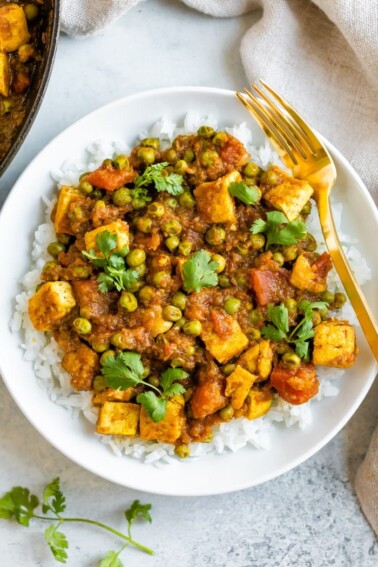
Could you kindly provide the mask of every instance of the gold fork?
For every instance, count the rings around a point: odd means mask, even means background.
[[[244,94],[237,92],[237,97],[250,112],[263,130],[287,167],[292,170],[294,177],[308,180],[314,190],[313,196],[316,202],[321,226],[327,247],[340,278],[358,318],[365,336],[376,359],[378,362],[378,326],[350,267],[338,238],[333,219],[330,202],[330,195],[337,176],[336,169],[332,159],[327,150],[313,131],[291,105],[286,102],[276,91],[262,80],[260,82],[271,97],[254,83],[252,87],[259,97],[246,88]]]

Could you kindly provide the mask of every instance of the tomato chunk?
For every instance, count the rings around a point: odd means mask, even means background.
[[[133,169],[125,168],[120,170],[106,166],[102,166],[86,177],[86,181],[95,186],[109,191],[113,191],[119,188],[125,184],[132,182],[136,178],[137,174]]]
[[[260,268],[249,270],[251,286],[255,293],[259,305],[277,304],[286,299],[292,297],[294,292],[289,282],[289,273],[285,268],[280,268],[275,270]]]
[[[274,369],[271,374],[270,379],[271,384],[277,391],[284,400],[294,405],[303,404],[317,394],[319,386],[319,382],[316,376],[315,367],[312,363],[302,364],[298,369],[291,369],[287,368],[280,363]]]
[[[224,394],[224,381],[213,377],[197,386],[196,387],[191,398],[191,407],[195,418],[201,418],[214,413],[226,406],[228,401]]]
[[[315,269],[317,275],[320,280],[325,280],[326,277],[329,271],[331,270],[332,266],[332,261],[330,256],[328,253],[324,252],[318,257],[312,266],[313,269]]]

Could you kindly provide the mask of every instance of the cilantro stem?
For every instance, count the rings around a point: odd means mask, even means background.
[[[94,525],[103,529],[113,534],[142,551],[150,555],[154,555],[154,551],[147,547],[139,543],[132,538],[130,534],[130,529],[128,536],[109,526],[100,522],[88,519],[82,518],[65,518],[59,516],[55,517],[49,517],[45,516],[33,515],[34,518],[47,521],[54,521],[59,520],[60,524],[69,522],[84,523]]]

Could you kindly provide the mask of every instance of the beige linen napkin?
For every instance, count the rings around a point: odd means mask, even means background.
[[[313,126],[337,146],[359,173],[377,202],[378,194],[378,0],[273,0],[181,0],[189,6],[213,16],[224,17],[238,16],[258,8],[263,8],[263,17],[243,36],[241,44],[241,54],[248,80],[253,81],[260,77],[265,79],[291,102]],[[62,30],[71,35],[86,35],[101,30],[141,0],[63,0]],[[373,437],[366,459],[357,474],[356,488],[363,510],[378,535],[378,429]]]

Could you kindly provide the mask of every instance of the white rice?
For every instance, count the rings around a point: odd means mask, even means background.
[[[70,376],[60,365],[63,353],[53,338],[47,334],[35,331],[28,315],[27,308],[29,298],[34,294],[36,285],[40,282],[40,272],[43,266],[50,258],[46,250],[48,243],[56,239],[50,215],[54,202],[44,198],[43,202],[46,212],[45,222],[37,228],[32,246],[32,265],[20,282],[21,293],[16,296],[16,308],[10,324],[12,332],[19,332],[24,359],[31,362],[38,384],[44,389],[53,402],[67,409],[73,419],[82,416],[95,426],[98,410],[91,405],[91,393],[73,391],[70,384]],[[289,404],[276,395],[269,413],[261,418],[251,421],[241,418],[221,425],[215,428],[211,443],[193,443],[190,448],[192,458],[211,453],[220,454],[226,451],[237,451],[248,445],[261,449],[270,449],[270,429],[279,425],[289,427],[296,426],[303,430],[311,424],[313,417],[312,406],[325,397],[336,396],[339,390],[336,384],[345,371],[341,369],[319,367],[317,371],[320,382],[319,392],[315,398],[306,404],[297,406]],[[81,172],[97,168],[105,158],[130,151],[124,141],[97,140],[86,148],[86,158],[66,160],[59,169],[55,169],[51,174],[58,187],[64,184],[77,184]],[[176,461],[173,445],[96,434],[101,442],[109,446],[117,456],[127,455],[159,467]],[[152,128],[141,133],[140,139],[149,136],[160,138],[162,147],[168,147],[173,138],[179,134],[195,132],[202,123],[217,128],[217,119],[212,116],[203,116],[193,112],[186,115],[183,125],[178,126],[166,117],[161,118]],[[356,277],[361,285],[371,278],[370,269],[358,249],[354,246],[357,242],[341,231],[342,203],[333,203],[333,212],[339,236]],[[264,147],[253,146],[252,133],[245,123],[225,129],[243,142],[255,162],[265,169],[272,163],[281,163],[278,157],[266,140]],[[325,249],[317,214],[314,210],[307,222],[309,230],[320,244],[319,249]],[[358,322],[351,306],[347,303],[339,314],[356,326]],[[329,289],[343,290],[337,274],[334,270],[329,275]]]

